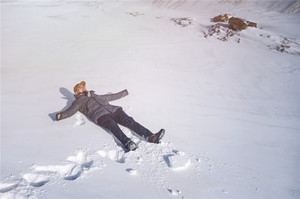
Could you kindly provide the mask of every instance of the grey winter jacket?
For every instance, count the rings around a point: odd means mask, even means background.
[[[112,113],[121,108],[121,107],[108,104],[110,100],[111,101],[119,99],[129,94],[127,90],[123,90],[123,91],[114,94],[100,95],[95,94],[94,91],[89,91],[85,94],[83,93],[76,95],[74,95],[76,99],[74,100],[72,104],[67,110],[60,113],[61,115],[59,120],[61,120],[69,117],[73,115],[78,111],[82,113],[87,117],[96,123],[99,118],[104,115]]]

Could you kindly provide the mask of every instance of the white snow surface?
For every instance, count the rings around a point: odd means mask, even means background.
[[[135,1],[55,0],[47,1],[1,0],[1,170],[0,199],[24,199],[45,198],[49,199],[118,198],[300,198],[300,26],[300,1],[224,1],[197,1],[161,0]],[[80,113],[59,122],[53,120],[55,114],[69,107],[74,99],[72,92],[74,85],[84,79],[87,83],[87,89],[94,90],[99,94],[114,93],[128,88],[129,95],[112,103],[123,107],[128,114],[155,133],[161,128],[167,129],[161,144],[146,143],[125,127],[121,128],[139,146],[136,151],[126,153],[108,132],[93,123]],[[247,28],[225,41],[221,41],[218,34],[204,37],[211,29],[213,17],[225,13],[257,23],[257,28]],[[227,27],[224,23],[221,32],[224,36]]]

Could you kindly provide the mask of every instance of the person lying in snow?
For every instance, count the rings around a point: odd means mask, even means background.
[[[68,109],[62,112],[56,114],[56,120],[58,121],[70,117],[79,111],[83,114],[88,118],[93,121],[100,126],[107,129],[111,131],[114,136],[131,152],[137,148],[136,144],[132,141],[123,133],[118,124],[125,126],[139,135],[147,141],[153,143],[159,143],[165,133],[165,129],[161,129],[158,133],[154,134],[146,128],[141,125],[123,111],[122,107],[111,105],[110,106],[109,101],[116,100],[128,95],[128,91],[124,90],[118,93],[114,94],[98,95],[93,91],[87,91],[85,85],[86,85],[85,81],[81,81],[81,82],[75,85],[74,90],[75,95],[74,95],[76,99]]]

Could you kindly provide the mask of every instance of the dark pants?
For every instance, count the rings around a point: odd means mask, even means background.
[[[128,128],[147,140],[149,136],[153,135],[150,131],[138,123],[131,117],[126,114],[122,109],[119,109],[113,113],[105,115],[100,117],[97,121],[100,126],[105,128],[111,131],[116,138],[124,145],[126,145],[130,140],[122,131],[118,125],[119,124]]]

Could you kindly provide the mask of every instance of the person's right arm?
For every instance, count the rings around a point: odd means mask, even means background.
[[[56,114],[56,120],[58,121],[72,116],[78,111],[81,106],[82,103],[79,102],[81,101],[75,100],[70,107],[66,110],[62,112]]]

